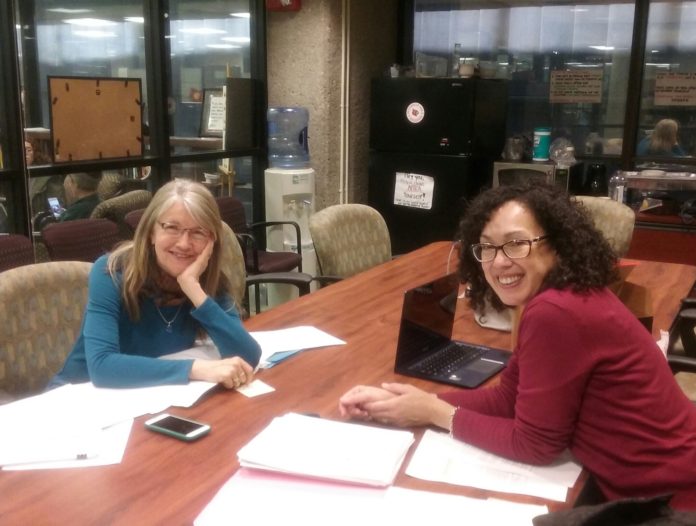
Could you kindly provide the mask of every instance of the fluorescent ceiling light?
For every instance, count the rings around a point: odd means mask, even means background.
[[[247,44],[250,43],[250,37],[222,37],[221,40],[228,42],[243,44]]]
[[[112,38],[118,36],[114,33],[105,31],[97,30],[73,30],[73,35],[81,36],[88,38]]]
[[[590,48],[595,49],[601,51],[611,51],[615,49],[614,46],[607,46],[601,45],[598,45],[594,46],[589,46]]]
[[[646,63],[646,66],[651,66],[661,68],[668,68],[672,65],[668,63]]]
[[[102,19],[90,18],[76,18],[74,19],[64,19],[63,22],[73,25],[84,27],[103,27],[116,25],[116,23],[112,21]]]
[[[230,13],[230,16],[234,17],[245,18],[250,18],[250,16],[251,16],[249,12],[238,12],[236,13]]]
[[[92,12],[94,10],[81,8],[76,9],[66,8],[50,8],[46,11],[65,14],[76,14]]]
[[[206,47],[216,49],[238,49],[241,47],[240,46],[232,44],[207,44]]]
[[[178,30],[180,33],[184,33],[202,35],[225,34],[226,31],[218,29],[202,27],[196,28],[186,28]]]
[[[144,17],[124,17],[124,20],[129,22],[136,23],[144,24]]]

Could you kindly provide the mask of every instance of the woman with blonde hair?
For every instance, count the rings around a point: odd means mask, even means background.
[[[144,213],[132,241],[122,243],[113,252],[98,259],[90,272],[88,301],[79,337],[63,368],[51,382],[51,388],[62,384],[91,381],[99,387],[136,387],[164,384],[182,384],[194,379],[220,383],[229,388],[237,387],[250,381],[260,357],[260,347],[243,327],[232,293],[232,283],[223,270],[230,265],[221,246],[222,225],[217,204],[208,190],[198,183],[183,179],[169,182],[158,191]],[[220,353],[221,359],[162,360],[157,358],[191,348],[197,337],[210,336]]]
[[[687,154],[678,143],[678,122],[672,119],[663,119],[658,121],[651,135],[642,139],[637,148],[637,155],[656,155],[679,156],[684,156]]]

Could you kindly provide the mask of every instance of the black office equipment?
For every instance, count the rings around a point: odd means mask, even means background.
[[[406,375],[469,388],[476,387],[504,368],[511,356],[510,352],[451,339],[455,315],[455,311],[451,307],[451,298],[458,293],[458,281],[455,274],[450,274],[436,280],[409,290],[405,293],[395,363],[395,372]]]
[[[372,81],[370,124],[370,153],[368,203],[382,214],[389,228],[394,253],[403,253],[437,240],[453,240],[462,210],[462,201],[478,194],[482,188],[490,186],[493,161],[499,158],[505,142],[507,83],[503,80],[447,78],[379,78]]]

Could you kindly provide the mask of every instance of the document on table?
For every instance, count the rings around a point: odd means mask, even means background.
[[[347,343],[317,328],[309,326],[300,326],[278,330],[250,332],[251,336],[258,342],[262,349],[262,354],[259,367],[266,368],[272,367],[280,361],[302,350],[328,346],[343,345]]]
[[[529,495],[565,502],[568,488],[573,486],[583,468],[572,460],[568,454],[549,466],[534,466],[508,460],[452,438],[447,434],[426,430],[406,470],[407,475],[417,478],[510,493]]]
[[[69,384],[38,395],[0,406],[0,419],[3,423],[4,432],[0,435],[0,465],[12,465],[22,463],[34,463],[52,461],[93,458],[105,450],[99,444],[105,444],[104,429],[121,422],[126,422],[144,414],[159,412],[173,405],[188,407],[216,384],[207,382],[191,382],[185,385],[171,385],[132,389],[113,389],[97,388],[92,383]]]
[[[392,483],[414,439],[411,432],[336,421],[291,413],[274,418],[271,423],[237,453],[241,466],[319,478],[344,481],[375,486],[386,486]]]
[[[462,522],[472,526],[498,524],[509,526],[529,526],[535,516],[548,513],[546,506],[521,504],[499,500],[486,500],[393,487],[375,488],[315,480],[252,470],[242,468],[225,483],[214,498],[194,521],[195,526],[230,525],[230,516],[237,523],[292,524],[307,526],[344,526],[359,524],[441,524],[456,522]]]

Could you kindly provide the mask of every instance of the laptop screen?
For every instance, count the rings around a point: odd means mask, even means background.
[[[459,288],[459,283],[455,274],[450,274],[436,280],[409,290],[405,294],[403,304],[399,336],[397,347],[396,366],[405,365],[433,350],[440,348],[442,344],[450,341],[454,324],[456,301]]]

